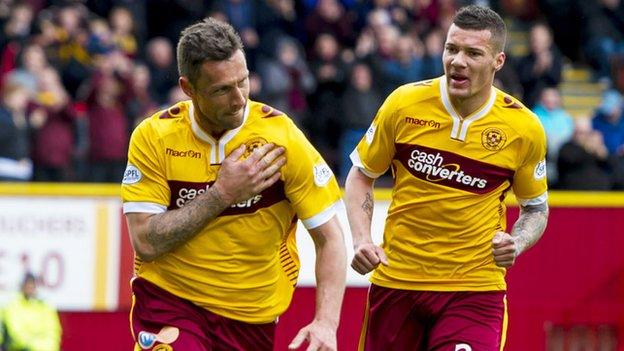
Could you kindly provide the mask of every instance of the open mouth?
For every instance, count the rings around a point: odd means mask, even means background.
[[[453,84],[462,85],[468,82],[469,78],[465,75],[453,73],[451,75],[450,73],[451,83]]]

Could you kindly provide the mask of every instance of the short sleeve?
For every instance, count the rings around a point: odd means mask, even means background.
[[[323,224],[336,214],[336,206],[340,200],[340,190],[332,170],[322,157],[306,138],[301,131],[291,124],[286,147],[286,156],[287,162],[283,169],[286,196],[291,203],[295,211],[307,229],[311,229]]]
[[[350,156],[353,165],[359,168],[368,176],[372,178],[376,178],[384,174],[390,166],[395,153],[395,140],[396,128],[394,115],[397,107],[398,96],[401,90],[395,90],[385,101],[378,111],[366,133]]]
[[[546,157],[546,138],[544,130],[540,123],[533,123],[525,137],[527,140],[527,145],[525,154],[523,160],[515,174],[513,180],[513,190],[520,203],[524,203],[531,200],[543,198],[544,201],[547,190]]]
[[[170,193],[166,178],[163,155],[158,146],[159,141],[155,132],[150,127],[147,120],[136,128],[131,137],[129,146],[128,161],[121,187],[122,199],[124,203],[123,208],[124,213],[138,212],[153,213],[159,213],[165,211],[170,200]]]

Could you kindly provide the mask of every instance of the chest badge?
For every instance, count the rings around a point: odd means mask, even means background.
[[[497,128],[487,128],[482,132],[481,139],[482,144],[485,149],[492,151],[497,151],[501,149],[505,144],[507,140],[507,136],[501,129]]]
[[[267,142],[264,138],[258,137],[249,140],[245,142],[245,147],[246,147],[245,151],[243,155],[243,158],[248,158],[256,148],[260,147],[263,145],[267,144]]]

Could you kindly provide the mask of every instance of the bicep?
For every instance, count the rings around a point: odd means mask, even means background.
[[[549,211],[548,203],[546,201],[542,201],[544,202],[533,204],[525,204],[520,206],[521,215],[524,214],[538,213],[547,215]]]
[[[145,240],[147,233],[149,229],[149,224],[151,217],[155,215],[152,213],[126,213],[126,220],[130,237],[132,242],[133,247],[137,250]]]
[[[327,242],[335,240],[343,240],[343,236],[341,227],[336,215],[334,216],[324,223],[314,228],[308,229],[308,233],[309,232],[314,242],[317,249],[324,247]]]

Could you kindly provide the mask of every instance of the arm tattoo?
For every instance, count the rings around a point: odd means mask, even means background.
[[[519,253],[523,252],[537,242],[541,237],[546,227],[549,212],[547,203],[543,203],[538,205],[533,205],[521,206],[520,211],[520,215],[513,227],[511,235],[516,237],[519,245],[518,249]]]
[[[197,234],[213,219],[227,207],[217,191],[210,191],[210,188],[205,194],[197,197],[182,208],[162,213],[151,218],[148,227],[148,232],[146,236],[147,241],[155,250],[158,255],[169,252],[192,238]]]
[[[366,197],[361,206],[366,215],[370,218],[372,218],[374,205],[374,202],[370,191],[365,194]]]

